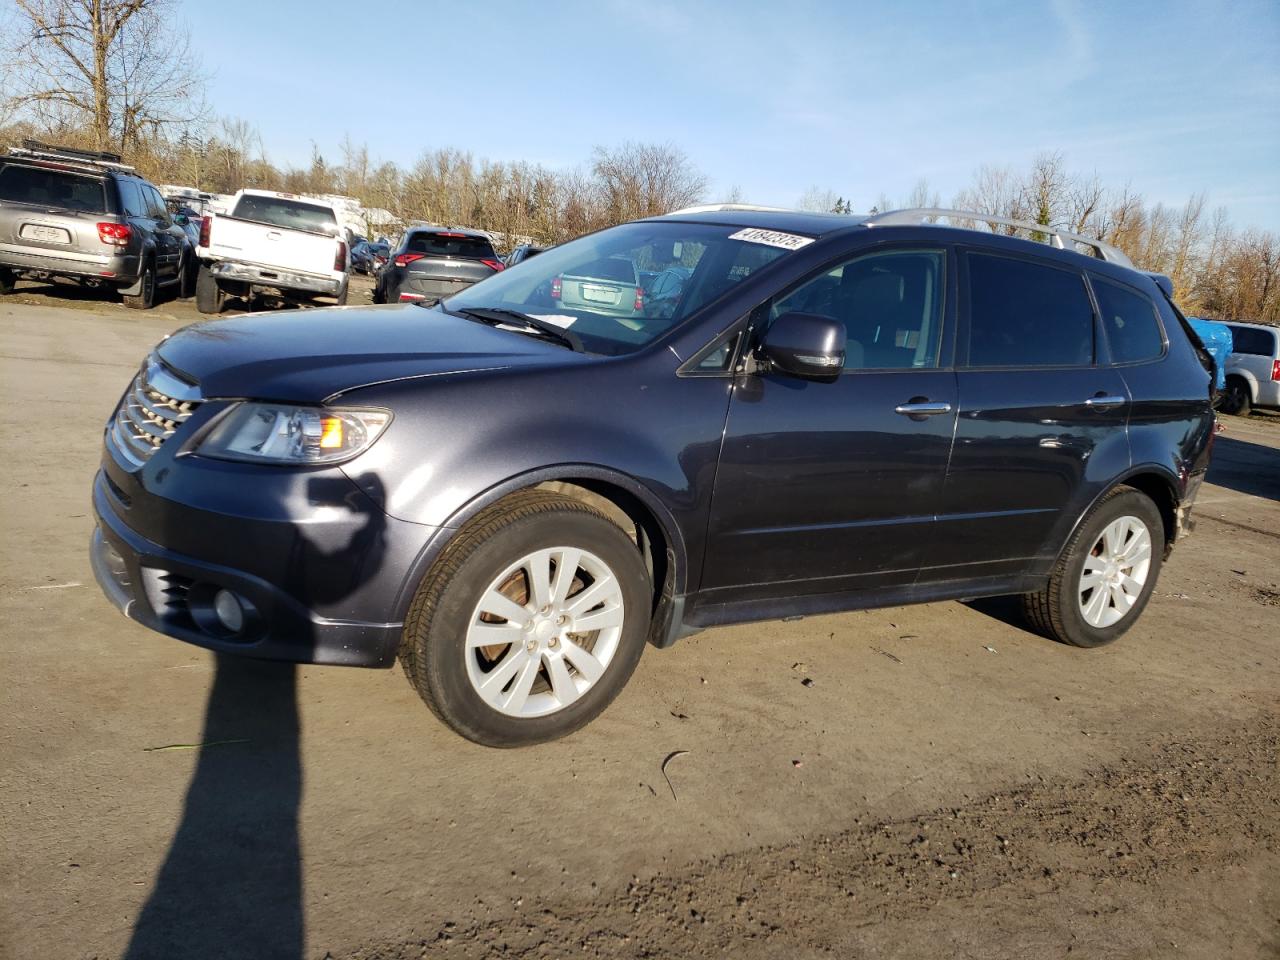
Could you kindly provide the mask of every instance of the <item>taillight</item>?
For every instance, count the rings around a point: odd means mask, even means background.
[[[131,233],[131,227],[127,224],[108,222],[97,223],[97,229],[101,242],[117,246],[123,246],[128,244]]]
[[[644,290],[640,287],[636,287],[635,289],[634,310],[638,312],[644,310]]]
[[[399,301],[401,302],[420,301],[425,299],[425,296],[415,293],[403,292],[399,294]]]
[[[1273,361],[1271,376],[1271,381],[1280,381],[1280,358]]]
[[[483,259],[481,262],[488,266],[496,272],[503,270],[504,266],[500,261],[491,259]]]
[[[208,247],[210,243],[211,223],[212,218],[207,215],[201,219],[199,238],[199,245],[203,247]]]
[[[333,270],[337,272],[344,272],[347,268],[347,245],[345,241],[338,240]]]
[[[558,276],[552,279],[551,284],[550,295],[552,299],[560,299],[562,294],[562,278]]]
[[[394,259],[394,265],[398,267],[404,267],[414,261],[424,258],[425,254],[419,253],[405,253],[396,256]]]

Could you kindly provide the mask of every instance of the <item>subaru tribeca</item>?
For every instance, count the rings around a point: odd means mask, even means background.
[[[861,218],[715,206],[617,226],[563,245],[429,307],[413,304],[203,321],[175,333],[150,354],[107,424],[101,468],[94,483],[93,567],[104,591],[128,616],[157,631],[218,651],[313,663],[388,666],[397,660],[431,711],[458,733],[482,744],[509,746],[561,737],[599,714],[626,683],[642,652],[714,625],[955,598],[1021,594],[1030,624],[1054,639],[1087,648],[1110,642],[1132,626],[1150,599],[1164,558],[1186,530],[1214,436],[1206,355],[1158,284],[1105,245],[1031,224],[1050,244],[924,222],[938,210]],[[641,272],[688,271],[678,304],[653,317],[599,300],[553,296],[554,281],[615,258]]]

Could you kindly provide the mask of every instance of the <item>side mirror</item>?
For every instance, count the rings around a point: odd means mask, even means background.
[[[759,352],[780,372],[803,378],[826,382],[831,382],[838,378],[844,366],[846,350],[847,332],[843,324],[827,316],[790,311],[776,318],[763,337]]]
[[[173,216],[173,222],[179,226],[185,226],[189,224],[189,219],[186,215],[178,214]]]

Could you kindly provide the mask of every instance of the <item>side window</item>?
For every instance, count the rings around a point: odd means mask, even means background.
[[[130,180],[118,180],[118,185],[124,210],[127,215],[133,217],[147,217],[146,209],[137,183]]]
[[[1267,331],[1249,327],[1231,326],[1233,338],[1233,353],[1259,355],[1269,357],[1274,356],[1276,351],[1275,335]]]
[[[1160,356],[1164,348],[1163,337],[1156,318],[1155,308],[1151,300],[1137,292],[1094,276],[1093,284],[1106,336],[1109,342],[1113,363],[1128,363],[1153,359]]]
[[[770,320],[786,312],[814,313],[831,317],[845,324],[848,337],[845,369],[890,369],[935,367],[938,361],[942,309],[944,252],[936,250],[897,250],[860,256],[845,262],[811,280],[771,305]]]
[[[967,257],[969,277],[969,365],[975,367],[1086,366],[1094,362],[1094,314],[1081,272],[999,256],[971,253]]]
[[[163,220],[168,220],[168,213],[163,199],[154,187],[145,184],[140,187],[144,194],[148,208],[148,215],[154,219]]]

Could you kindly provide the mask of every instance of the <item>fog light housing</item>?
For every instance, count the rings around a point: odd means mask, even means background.
[[[238,634],[243,630],[245,622],[244,610],[238,597],[234,593],[221,588],[213,597],[213,609],[219,623],[222,627],[232,634]]]

